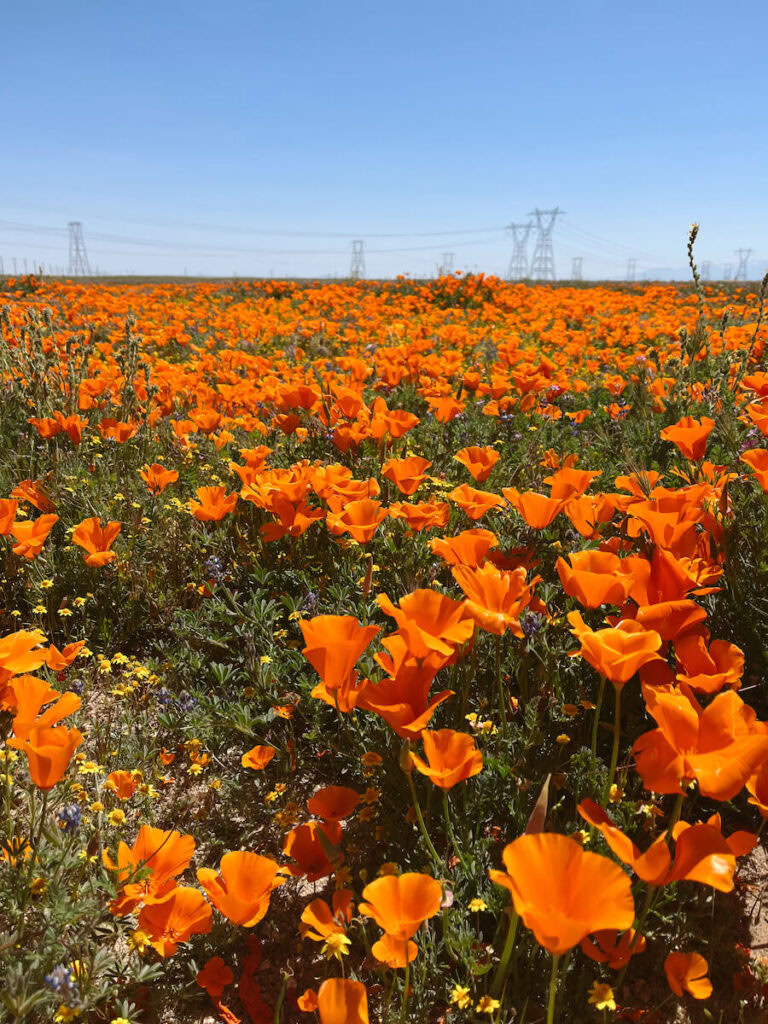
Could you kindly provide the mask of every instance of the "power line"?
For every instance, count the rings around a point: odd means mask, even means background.
[[[507,281],[520,281],[528,276],[528,262],[527,251],[528,241],[533,223],[530,219],[527,223],[510,223],[506,229],[512,234],[514,248],[507,274]]]
[[[536,217],[537,237],[531,264],[531,278],[535,280],[556,280],[552,235],[556,218],[564,213],[557,207],[549,210],[544,210],[537,208],[528,215]]]
[[[365,269],[364,240],[358,239],[352,241],[352,250],[350,270],[350,277],[354,280],[359,280],[365,278]]]
[[[90,268],[83,235],[82,223],[78,221],[68,223],[69,237],[69,274],[73,276],[90,276]]]

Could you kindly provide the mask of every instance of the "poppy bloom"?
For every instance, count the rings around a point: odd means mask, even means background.
[[[212,910],[200,892],[194,888],[177,886],[163,901],[145,905],[139,914],[138,920],[139,928],[147,934],[154,949],[163,957],[173,956],[179,944],[187,941],[192,934],[208,934],[212,928]]]
[[[85,645],[85,641],[79,641],[66,645],[60,652],[54,644],[50,644],[46,653],[46,664],[53,672],[62,672],[72,664],[79,652]]]
[[[736,796],[768,756],[768,738],[763,723],[757,722],[755,711],[744,703],[734,690],[718,693],[706,708],[702,708],[694,696],[676,692],[657,692],[645,687],[644,692],[648,712],[660,727],[640,736],[633,747],[637,770],[646,788],[657,793],[683,793],[692,780],[697,780],[702,795],[718,800],[729,800]]]
[[[630,619],[621,620],[617,626],[593,631],[586,626],[579,612],[572,612],[567,617],[573,627],[572,631],[581,642],[580,654],[592,667],[616,686],[623,685],[644,665],[659,658],[657,652],[661,646],[661,637],[655,631],[647,630],[639,623]]]
[[[597,477],[601,475],[601,471],[595,471],[581,470],[571,466],[565,466],[544,480],[550,487],[550,494],[553,499],[571,499],[580,497]]]
[[[195,492],[199,500],[196,503],[193,499],[189,505],[191,513],[200,521],[220,521],[234,510],[237,500],[237,493],[226,495],[224,486],[198,487]]]
[[[38,647],[45,642],[45,635],[39,630],[20,630],[0,638],[0,692],[2,685],[15,675],[30,672],[40,667],[46,661],[46,652]]]
[[[43,514],[33,521],[14,522],[10,531],[17,542],[13,547],[13,552],[30,560],[39,554],[52,528],[59,518],[57,514]]]
[[[429,693],[431,684],[437,672],[449,661],[451,656],[445,656],[434,652],[421,660],[413,656],[399,632],[385,638],[382,642],[387,652],[376,655],[376,660],[390,676],[374,684],[366,680],[357,697],[357,706],[375,713],[385,720],[400,738],[415,739],[427,726],[438,705],[450,697],[454,691],[443,690],[430,699]]]
[[[707,975],[708,967],[707,959],[695,952],[688,953],[672,952],[665,958],[664,969],[670,989],[678,996],[682,996],[684,990],[697,999],[706,999],[712,994],[713,988]]]
[[[204,989],[214,999],[220,998],[224,990],[234,979],[234,974],[221,957],[215,956],[208,960],[204,967],[197,974],[195,978],[197,985]]]
[[[487,480],[500,457],[500,453],[494,448],[490,446],[481,447],[471,446],[461,449],[452,457],[466,467],[476,482],[481,483]]]
[[[80,697],[70,692],[61,695],[43,680],[33,676],[21,675],[13,679],[7,686],[10,692],[6,694],[6,701],[15,711],[12,727],[15,740],[25,740],[33,727],[53,727],[64,718],[78,710],[81,705]],[[45,711],[41,710],[46,704],[50,705]],[[11,740],[8,744],[13,745],[15,741]]]
[[[502,488],[502,493],[509,503],[514,506],[525,521],[531,528],[539,530],[544,529],[549,526],[564,506],[564,500],[530,491],[520,493],[516,488]]]
[[[447,497],[461,508],[471,520],[477,521],[491,509],[503,507],[505,502],[499,495],[474,488],[464,484],[449,492]]]
[[[403,943],[412,937],[424,921],[438,913],[442,902],[442,887],[440,883],[428,875],[410,872],[397,876],[389,875],[378,878],[364,888],[362,895],[363,899],[358,908],[360,913],[373,919],[386,934]]]
[[[140,471],[140,475],[150,492],[155,494],[162,493],[169,484],[177,481],[179,476],[178,471],[165,469],[161,464],[154,463],[151,465],[145,465]]]
[[[7,745],[16,747],[26,753],[30,776],[35,786],[44,791],[49,790],[63,778],[76,748],[83,742],[83,737],[79,730],[61,726],[57,728],[42,726],[33,726],[24,740],[11,740]]]
[[[364,984],[356,981],[336,978],[323,981],[317,992],[317,1008],[321,1024],[369,1024],[367,992]]]
[[[347,502],[340,498],[331,498],[329,502],[329,510],[326,516],[326,520],[329,530],[337,536],[347,532],[356,541],[361,544],[366,543],[371,540],[378,527],[387,517],[387,511],[381,508],[381,502],[368,498]]]
[[[646,941],[644,936],[637,933],[631,928],[621,934],[615,929],[608,929],[600,930],[582,940],[580,948],[589,958],[599,963],[607,963],[611,969],[618,970],[624,967],[632,956],[642,953],[646,947]]]
[[[390,459],[382,465],[382,475],[393,482],[401,493],[406,496],[414,494],[426,477],[426,471],[433,464],[427,460],[417,456],[412,456],[400,459]]]
[[[42,513],[54,513],[55,507],[52,501],[39,482],[29,479],[25,479],[15,486],[11,492],[10,498],[30,503]]]
[[[415,532],[419,532],[425,529],[444,528],[448,522],[450,514],[450,506],[445,502],[424,502],[417,504],[402,502],[394,502],[387,507],[390,518],[404,520],[410,529]]]
[[[0,535],[7,536],[10,532],[15,520],[15,516],[18,508],[18,502],[14,499],[2,499],[0,502]]]
[[[376,959],[385,964],[391,969],[398,969],[406,966],[406,955],[408,964],[417,958],[418,952],[418,947],[413,941],[409,940],[405,943],[386,933],[372,945],[371,952]]]
[[[399,607],[394,605],[386,594],[379,594],[376,599],[383,612],[396,620],[400,634],[410,653],[417,659],[423,659],[433,652],[444,655],[452,655],[456,647],[470,638],[474,628],[474,622],[467,614],[462,603],[429,589],[418,589],[400,598]]]
[[[697,420],[687,415],[671,426],[659,432],[662,439],[672,442],[688,460],[695,461],[704,456],[709,435],[715,426],[715,422],[707,417]]]
[[[444,790],[448,790],[458,783],[479,773],[484,765],[481,752],[477,749],[474,738],[470,735],[448,729],[435,731],[424,731],[422,735],[426,762],[416,755],[411,753],[411,759],[417,770],[431,779],[434,784]]]
[[[132,847],[121,841],[118,846],[117,863],[113,862],[106,850],[103,855],[103,863],[108,869],[116,871],[118,884],[123,885],[120,893],[110,909],[114,915],[123,916],[131,913],[141,904],[164,900],[176,885],[175,878],[188,867],[195,849],[195,841],[191,835],[182,835],[176,830],[164,830],[147,825],[142,825]],[[141,868],[148,868],[150,873],[140,881],[130,881]]]
[[[248,851],[235,851],[224,854],[221,859],[219,872],[208,868],[202,868],[197,871],[197,879],[216,908],[234,924],[251,927],[263,919],[268,909],[271,892],[284,883],[284,878],[278,877],[279,865],[269,858]]]
[[[86,565],[93,567],[101,567],[114,560],[117,556],[116,552],[109,550],[121,530],[121,523],[109,521],[106,526],[102,528],[98,517],[93,517],[82,521],[74,530],[72,534],[72,542],[85,549],[87,553],[84,559]]]
[[[306,802],[309,813],[326,821],[338,822],[350,816],[361,800],[358,793],[348,787],[332,785],[319,790]]]
[[[315,941],[326,941],[330,934],[346,934],[346,926],[352,919],[352,892],[348,890],[338,890],[333,893],[331,907],[323,899],[315,899],[305,908],[301,916],[301,923],[299,927],[302,937],[309,938]]]
[[[110,439],[122,444],[126,442],[136,435],[138,429],[135,423],[119,421],[114,418],[106,417],[101,420],[99,427],[99,431],[102,437]]]
[[[507,872],[490,870],[490,879],[510,890],[515,909],[540,944],[555,956],[559,956],[581,942],[588,934],[608,928],[623,930],[631,926],[634,919],[634,905],[629,877],[609,859],[584,850],[580,844],[567,836],[551,833],[526,834],[506,846],[502,855]]]
[[[439,422],[448,423],[462,412],[465,407],[465,403],[461,402],[450,396],[436,398],[430,397],[426,399],[431,411]]]
[[[276,749],[270,746],[256,745],[242,755],[241,762],[242,766],[256,770],[263,770],[275,755]]]
[[[633,576],[627,572],[621,558],[610,552],[588,550],[569,554],[570,565],[562,558],[557,558],[556,567],[565,593],[577,599],[584,607],[593,609],[607,603],[620,606],[626,601],[632,586]]]
[[[687,634],[675,640],[675,654],[678,670],[676,678],[679,683],[684,683],[696,692],[715,693],[727,686],[733,689],[739,689],[744,668],[744,653],[738,647],[723,640],[715,640],[707,644],[708,637],[700,634]]]
[[[488,551],[498,545],[498,539],[492,531],[480,528],[475,528],[460,532],[453,537],[441,537],[430,540],[430,547],[433,553],[439,555],[448,565],[464,565],[470,568],[476,568],[483,564]]]
[[[136,775],[129,771],[122,770],[111,772],[107,777],[105,781],[104,786],[112,792],[121,800],[127,800],[132,796],[136,789],[138,782]]]
[[[489,561],[481,567],[473,569],[465,566],[457,566],[452,569],[453,576],[467,597],[465,604],[466,610],[482,629],[500,636],[509,629],[520,638],[523,634],[519,617],[532,600],[532,588],[536,581],[526,584],[526,570],[522,567],[509,572],[500,570]]]
[[[322,615],[309,620],[300,620],[299,623],[306,645],[302,652],[321,677],[327,689],[334,690],[343,685],[353,673],[356,662],[380,630],[377,626],[362,626],[354,616]]]
[[[306,876],[308,882],[312,882],[331,874],[337,865],[343,861],[343,856],[338,849],[342,835],[341,824],[332,821],[323,823],[311,821],[294,827],[287,833],[283,847],[283,853],[296,861],[297,865],[288,867],[289,874]],[[333,863],[329,858],[328,854],[333,851]]]

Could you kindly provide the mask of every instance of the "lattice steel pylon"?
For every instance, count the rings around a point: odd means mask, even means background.
[[[707,281],[711,280],[711,261],[707,260],[702,262],[701,276],[702,280]]]
[[[734,280],[739,281],[746,281],[748,278],[748,263],[753,251],[752,249],[738,249],[735,251],[739,261]]]
[[[583,280],[583,257],[573,257],[572,262],[572,267],[571,280],[575,281],[579,281]]]
[[[518,281],[528,277],[528,264],[527,249],[529,236],[533,225],[532,220],[525,223],[510,223],[506,228],[512,234],[514,247],[507,274],[507,281]]]
[[[69,267],[68,272],[70,276],[90,276],[91,272],[86,251],[81,222],[68,222],[69,234]]]
[[[557,207],[549,210],[544,210],[537,208],[528,215],[536,217],[537,236],[532,259],[530,277],[535,280],[556,280],[552,235],[557,216],[565,213]]]
[[[363,279],[366,273],[364,251],[364,240],[352,240],[352,251],[350,269],[350,277],[354,280]]]
[[[728,263],[723,265],[723,281],[729,281],[732,279],[733,265],[734,264]]]
[[[627,282],[633,282],[636,280],[637,262],[637,258],[629,258],[627,262],[627,269],[626,278]]]
[[[442,254],[442,261],[439,268],[440,274],[441,276],[445,275],[449,275],[453,273],[454,259],[455,254],[452,252],[447,252]]]

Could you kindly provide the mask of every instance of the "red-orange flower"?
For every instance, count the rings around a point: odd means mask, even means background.
[[[434,653],[451,656],[456,647],[470,638],[474,628],[473,620],[468,616],[462,603],[429,589],[418,589],[402,597],[399,602],[399,607],[395,606],[386,594],[379,594],[376,599],[383,612],[396,620],[400,634],[411,654],[418,659],[423,659]]]
[[[321,615],[309,620],[300,620],[299,623],[306,645],[302,652],[321,677],[327,689],[332,691],[338,689],[352,676],[356,662],[380,630],[375,626],[362,626],[354,616],[332,615]]]
[[[446,496],[461,508],[471,520],[477,521],[491,509],[503,507],[505,502],[499,495],[473,488],[465,483],[455,488]]]
[[[711,995],[713,990],[711,982],[707,976],[708,964],[705,958],[697,953],[671,952],[665,959],[664,968],[670,989],[678,996],[682,996],[684,990],[697,999],[706,999]]]
[[[140,904],[164,900],[176,885],[175,878],[188,867],[195,849],[195,841],[191,835],[182,835],[176,830],[164,830],[147,825],[142,825],[132,847],[121,841],[118,847],[117,864],[113,862],[106,851],[103,855],[103,861],[106,867],[117,872],[117,882],[122,885],[122,889],[111,909],[114,914],[122,916],[132,913]],[[132,880],[140,868],[149,868],[149,876],[137,881]]]
[[[101,567],[114,560],[117,556],[116,552],[109,550],[121,530],[120,522],[109,521],[106,526],[102,528],[98,517],[92,517],[82,521],[74,530],[72,534],[72,541],[87,552],[84,560],[86,564],[92,567]]]
[[[46,791],[50,789],[63,778],[75,750],[83,742],[83,737],[79,730],[67,728],[62,726],[55,728],[36,726],[31,728],[24,740],[10,740],[8,746],[15,746],[26,754],[30,776],[33,782],[39,789]]]
[[[426,477],[426,470],[433,464],[417,455],[404,458],[398,459],[393,458],[386,461],[382,467],[382,475],[393,482],[401,493],[407,496],[414,494]]]
[[[526,583],[526,569],[521,567],[511,571],[500,570],[489,561],[481,567],[472,569],[466,566],[457,566],[452,569],[453,576],[467,597],[465,604],[466,610],[483,630],[502,636],[509,628],[517,637],[523,635],[519,620],[522,612],[530,604],[532,597],[532,588],[536,581]]]
[[[685,457],[692,461],[698,460],[704,456],[708,437],[715,425],[714,421],[707,417],[697,420],[687,415],[674,424],[661,431],[660,435],[662,439],[673,442]]]
[[[169,484],[177,481],[179,476],[178,472],[174,470],[167,470],[160,464],[154,463],[151,465],[145,465],[140,471],[140,476],[144,481],[149,491],[153,493],[162,493]]]
[[[566,594],[576,598],[585,608],[596,608],[607,603],[620,606],[625,602],[633,584],[633,575],[628,572],[621,559],[611,552],[588,550],[569,554],[570,565],[562,558],[557,559],[556,568]]]
[[[371,540],[378,527],[387,517],[387,511],[381,508],[381,502],[367,498],[349,502],[339,497],[329,499],[329,509],[326,519],[329,530],[336,535],[347,533],[356,541],[361,544],[366,543]]]
[[[413,936],[423,922],[439,912],[442,900],[442,887],[439,882],[427,875],[416,873],[405,873],[398,876],[388,875],[379,878],[365,887],[362,894],[364,902],[359,903],[359,912],[365,916],[372,917],[385,933],[404,943]]]
[[[308,799],[307,806],[309,813],[326,821],[338,822],[349,817],[360,802],[360,797],[358,793],[348,787],[332,785],[320,789]]]
[[[198,487],[196,493],[198,501],[190,500],[190,510],[196,519],[203,521],[219,521],[234,510],[237,500],[237,493],[226,495],[224,486]]]
[[[179,944],[187,941],[192,934],[208,934],[212,927],[212,912],[210,906],[198,890],[190,887],[175,887],[164,901],[145,905],[140,912],[138,919],[139,928],[146,932],[154,949],[163,957],[173,956]]]
[[[286,880],[278,875],[279,867],[275,860],[247,851],[234,851],[222,855],[219,873],[212,869],[202,868],[197,871],[197,879],[216,908],[234,924],[251,927],[263,919],[268,909],[271,892]]]
[[[572,612],[567,617],[573,627],[572,631],[581,642],[580,655],[601,674],[617,686],[625,684],[642,666],[659,658],[657,652],[661,646],[661,637],[654,631],[645,629],[640,623],[630,619],[621,620],[617,626],[593,631],[584,623],[579,612]]]
[[[260,745],[256,745],[242,755],[241,760],[242,766],[256,770],[263,770],[275,755],[276,751],[275,747]]]
[[[328,979],[321,984],[317,993],[317,1006],[321,1024],[369,1024],[367,993],[365,985],[357,981],[335,978]]]
[[[17,542],[13,547],[14,553],[29,559],[36,557],[40,552],[52,528],[59,518],[57,514],[43,514],[33,521],[27,521],[15,522],[11,528],[10,533],[15,537]]]
[[[471,446],[462,449],[455,454],[453,458],[465,466],[477,483],[482,483],[487,480],[500,457],[500,453],[494,448],[490,446],[481,447]]]
[[[416,755],[411,753],[411,760],[418,771],[428,777],[435,785],[444,790],[448,790],[458,783],[479,773],[483,766],[483,758],[471,735],[447,729],[435,731],[424,731],[422,735],[426,762]]]

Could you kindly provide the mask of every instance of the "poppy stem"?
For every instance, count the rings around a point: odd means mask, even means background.
[[[666,832],[666,837],[667,843],[671,839],[674,827],[680,819],[682,807],[685,797],[684,793],[677,794],[677,796]]]
[[[606,680],[605,676],[601,675],[598,695],[594,713],[594,718],[592,727],[591,748],[593,758],[596,758],[597,737],[598,733],[599,721],[604,694]]]
[[[547,1024],[554,1024],[555,1016],[555,1008],[557,991],[558,969],[560,957],[553,954],[552,959],[552,967],[549,988],[549,995],[547,1017]]]
[[[653,903],[658,887],[650,885],[647,888],[644,904],[640,916],[636,921],[634,933],[627,950],[627,959],[619,974],[613,987],[618,992],[629,965],[636,944],[642,934],[642,930],[646,919]]]
[[[404,983],[403,998],[401,1007],[400,1024],[405,1024],[407,1011],[409,993],[410,973],[410,965],[408,955],[408,942],[406,939],[405,944],[405,956]]]
[[[446,830],[449,840],[455,851],[464,869],[469,870],[462,851],[456,839],[452,824],[450,807],[447,790],[443,789],[442,791],[443,804],[443,808]]]
[[[508,971],[509,963],[515,948],[516,933],[519,919],[519,916],[513,905],[510,905],[509,924],[505,944],[500,962],[493,980],[490,992],[491,998],[497,998],[503,987]]]
[[[414,781],[412,772],[408,772],[407,775],[417,821],[423,838],[438,871],[442,868],[442,861],[430,839],[423,817]]]
[[[506,736],[507,730],[507,719],[505,701],[505,696],[503,683],[501,650],[502,638],[500,634],[495,637],[495,667],[498,691],[499,703],[499,712],[502,736]]]
[[[609,800],[611,789],[613,785],[617,766],[620,740],[620,725],[621,699],[622,687],[614,685],[615,697],[614,732],[610,766],[608,780],[604,791],[602,805],[604,810]]]

